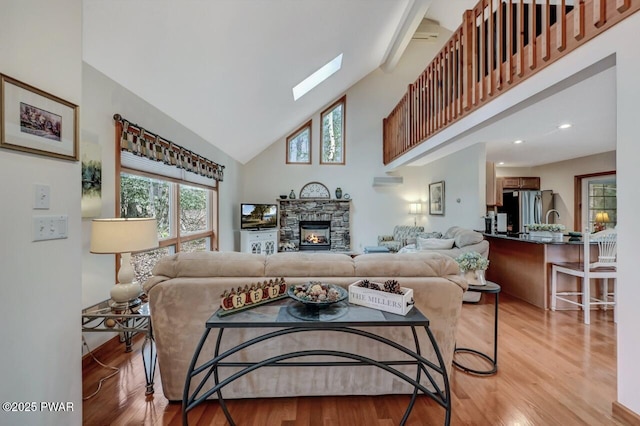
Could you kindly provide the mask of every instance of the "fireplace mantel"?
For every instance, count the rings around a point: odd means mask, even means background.
[[[297,251],[299,242],[299,221],[331,221],[331,251],[350,251],[350,199],[278,199],[279,204],[280,244],[280,250],[293,245],[292,249]]]

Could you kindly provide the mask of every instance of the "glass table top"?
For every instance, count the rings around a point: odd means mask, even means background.
[[[349,303],[345,301],[321,308],[310,307],[290,298],[286,298],[235,313],[219,316],[217,311],[206,322],[206,328],[281,327],[294,327],[323,328],[329,324],[336,327],[399,326],[429,326],[429,321],[415,306],[405,316],[399,315]]]

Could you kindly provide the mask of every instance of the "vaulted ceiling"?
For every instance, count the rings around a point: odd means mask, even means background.
[[[462,13],[476,4],[475,0],[135,0],[83,0],[83,57],[84,61],[242,163],[246,163],[270,145],[290,133],[313,114],[340,96],[350,87],[378,67],[388,71],[395,65],[424,16],[454,31],[462,20]],[[343,64],[339,71],[297,101],[291,96],[293,87],[342,52]],[[499,131],[487,134],[487,143],[492,138],[503,143],[512,137]],[[128,117],[142,125],[145,117]],[[531,123],[536,118],[527,114],[521,118]],[[513,120],[513,130],[523,127]]]
[[[395,62],[432,3],[455,3],[445,10],[461,20],[462,12],[472,1],[428,0],[217,0],[213,1],[193,0],[83,0],[83,58],[85,62],[156,107],[242,163],[247,162],[275,141],[287,135],[315,112],[338,97],[359,80],[386,62]],[[293,98],[291,88],[340,53],[344,54],[342,69],[296,102]]]

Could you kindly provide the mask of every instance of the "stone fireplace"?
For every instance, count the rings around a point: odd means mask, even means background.
[[[280,251],[317,250],[350,251],[350,200],[314,199],[284,200],[279,200],[279,243]]]

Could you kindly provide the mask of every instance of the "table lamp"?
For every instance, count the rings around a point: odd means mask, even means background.
[[[604,230],[606,226],[605,224],[609,222],[610,220],[607,212],[598,212],[596,215],[595,222],[596,224],[595,229],[596,231],[600,231]]]
[[[421,214],[422,212],[422,204],[420,203],[410,203],[410,210],[409,214],[414,215],[414,226],[418,225],[417,224],[417,216]]]
[[[111,298],[116,304],[131,305],[139,303],[139,297],[142,292],[142,287],[134,278],[134,271],[131,261],[131,252],[136,252],[158,247],[157,226],[156,218],[113,218],[109,219],[93,219],[92,224],[90,253],[107,254],[121,254],[121,264],[118,272],[116,285],[110,290]]]

